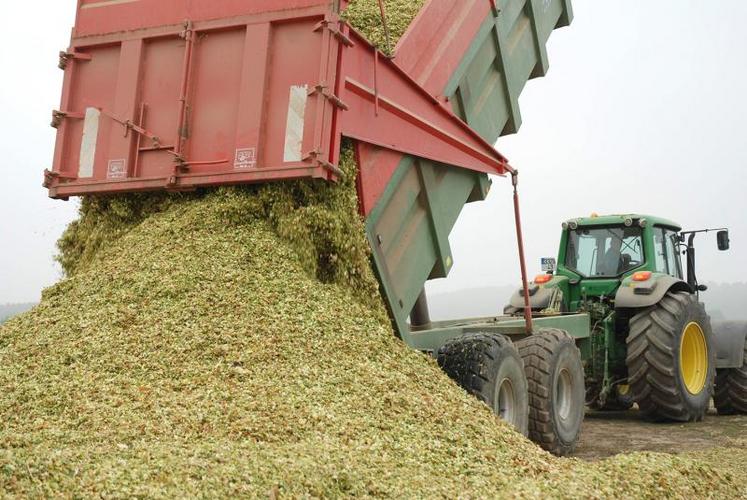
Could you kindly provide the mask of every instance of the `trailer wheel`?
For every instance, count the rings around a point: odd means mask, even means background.
[[[747,342],[744,348],[745,353],[744,362],[741,368],[737,368],[718,370],[715,384],[714,403],[719,414],[724,415],[747,414]]]
[[[580,353],[573,338],[566,331],[555,329],[543,329],[516,344],[524,362],[526,375],[529,382],[530,415],[529,422],[529,437],[547,451],[560,456],[570,455],[575,449],[578,441],[585,412],[585,388],[584,373]]]
[[[522,361],[516,348],[508,338],[499,334],[480,333],[452,341],[441,348],[438,354],[438,363],[445,373],[469,393],[473,395],[490,407],[500,418],[511,424],[520,432],[526,436],[528,431],[528,389]]]
[[[715,375],[715,354],[711,344],[711,331],[710,320],[703,307],[692,294],[685,292],[670,292],[656,305],[634,316],[630,321],[630,331],[627,341],[627,362],[630,384],[633,390],[633,395],[645,419],[657,421],[667,420],[684,422],[702,420],[709,406]]]

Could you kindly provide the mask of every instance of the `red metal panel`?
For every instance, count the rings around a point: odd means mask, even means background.
[[[183,40],[177,36],[163,38],[149,39],[145,42],[144,58],[142,62],[141,97],[140,102],[142,111],[141,126],[163,140],[160,146],[173,149],[177,127],[179,80],[178,76],[181,72],[185,45]],[[154,144],[146,138],[138,137],[138,162],[131,170],[133,178],[165,177],[172,171],[173,158],[166,149],[154,148]]]
[[[356,152],[356,157],[359,168],[359,202],[362,215],[368,216],[375,207],[377,202],[384,193],[393,175],[401,163],[403,155],[399,152],[359,142]]]
[[[460,64],[479,30],[491,12],[492,0],[429,0],[396,46],[396,62],[430,93],[442,99],[444,90]]]
[[[376,56],[376,50],[361,37],[352,33],[356,49],[347,51],[344,66],[345,90],[341,96],[350,109],[343,115],[343,135],[371,144],[443,163],[481,172],[503,175],[506,171],[506,160],[500,154],[447,108],[421,87],[393,62],[386,58]]]
[[[195,22],[258,14],[284,10],[291,11],[312,7],[329,6],[330,0],[156,0],[79,0],[74,37],[82,37],[144,29],[172,25],[179,25],[188,19]]]
[[[395,63],[379,54],[367,41],[340,23],[330,0],[236,1],[165,1],[137,0],[112,2],[81,1],[77,33],[96,34],[74,38],[68,55],[62,111],[54,168],[45,180],[53,197],[160,189],[184,190],[204,186],[311,177],[335,180],[342,134],[365,144],[481,172],[505,174],[506,160]],[[378,180],[363,189],[364,204],[371,207],[394,168],[389,164],[369,178]],[[397,155],[384,154],[393,163]]]

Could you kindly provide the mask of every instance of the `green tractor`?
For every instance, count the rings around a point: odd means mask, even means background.
[[[729,230],[682,231],[679,225],[661,218],[638,215],[593,216],[589,218],[572,219],[564,223],[557,263],[552,259],[543,259],[544,272],[529,285],[529,301],[535,318],[580,314],[589,315],[591,328],[588,338],[576,338],[584,371],[586,404],[596,410],[628,410],[635,402],[646,419],[657,421],[698,421],[703,419],[712,397],[719,414],[747,413],[747,323],[729,322],[712,324],[699,295],[708,288],[698,283],[696,275],[694,238],[701,233],[716,231],[719,251],[729,250]],[[515,316],[525,313],[524,289],[513,296],[504,313]]]

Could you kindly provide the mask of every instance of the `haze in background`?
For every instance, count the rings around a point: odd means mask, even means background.
[[[652,2],[573,0],[575,19],[571,27],[556,31],[550,39],[549,54],[551,68],[546,78],[531,81],[520,98],[523,126],[517,135],[500,139],[497,146],[521,172],[520,190],[530,277],[539,273],[542,256],[556,256],[562,220],[592,214],[641,212],[673,219],[689,229],[727,226],[731,229],[732,251],[717,252],[715,234],[697,237],[699,278],[704,282],[747,282],[747,66],[743,52],[747,46],[747,2],[736,0],[697,2],[693,0],[659,0]],[[520,283],[512,221],[510,179],[494,179],[493,192],[485,203],[468,206],[450,238],[456,263],[451,278],[430,284],[429,290],[436,293]]]
[[[747,281],[746,250],[747,220],[746,181],[742,170],[747,163],[745,132],[747,73],[743,52],[747,44],[747,31],[743,29],[747,3],[741,0],[661,0],[654,2],[574,0],[575,24],[552,35],[549,48],[551,67],[548,77],[530,82],[521,99],[524,126],[518,135],[500,140],[497,147],[522,171],[521,190],[530,275],[539,271],[539,257],[555,255],[562,220],[595,212],[647,212],[680,221],[689,228],[728,225],[732,230],[733,251],[725,254],[716,251],[715,237],[699,239],[699,275],[703,281],[730,282]],[[30,2],[7,2],[4,6],[4,28],[0,33],[0,66],[5,70],[0,85],[0,178],[3,182],[0,203],[0,303],[38,301],[41,289],[59,280],[60,272],[53,260],[56,239],[76,214],[76,202],[49,201],[41,186],[43,170],[51,165],[55,133],[49,126],[51,110],[59,106],[62,73],[57,67],[57,53],[66,47],[75,9],[74,0],[50,0]],[[456,263],[451,278],[430,285],[434,293],[517,285],[519,277],[512,220],[510,181],[496,178],[489,201],[469,207],[451,237]]]

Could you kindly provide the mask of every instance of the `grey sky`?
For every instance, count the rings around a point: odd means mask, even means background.
[[[702,280],[747,282],[747,271],[740,248],[747,244],[747,180],[742,170],[746,165],[747,67],[745,63],[747,3],[742,0],[660,0],[645,2],[614,0],[574,0],[575,24],[554,34],[549,47],[551,70],[546,78],[532,81],[521,98],[524,125],[518,135],[500,140],[497,147],[522,171],[522,197],[530,273],[538,272],[540,257],[555,255],[561,220],[592,213],[640,211],[665,216],[692,228],[727,225],[732,229],[732,252],[717,253],[714,236],[700,242],[700,274]],[[58,107],[62,73],[57,67],[57,52],[66,46],[73,21],[74,0],[51,0],[31,2],[5,2],[4,28],[0,35],[0,65],[4,72],[0,85],[0,174],[4,189],[0,202],[0,303],[37,300],[41,289],[59,279],[60,273],[53,261],[54,243],[67,223],[75,217],[76,204],[48,200],[41,184],[43,168],[50,166],[55,132],[48,126],[52,109]],[[489,201],[469,207],[451,237],[456,263],[451,279],[431,285],[432,290],[490,286],[518,282],[509,181],[497,178]]]

